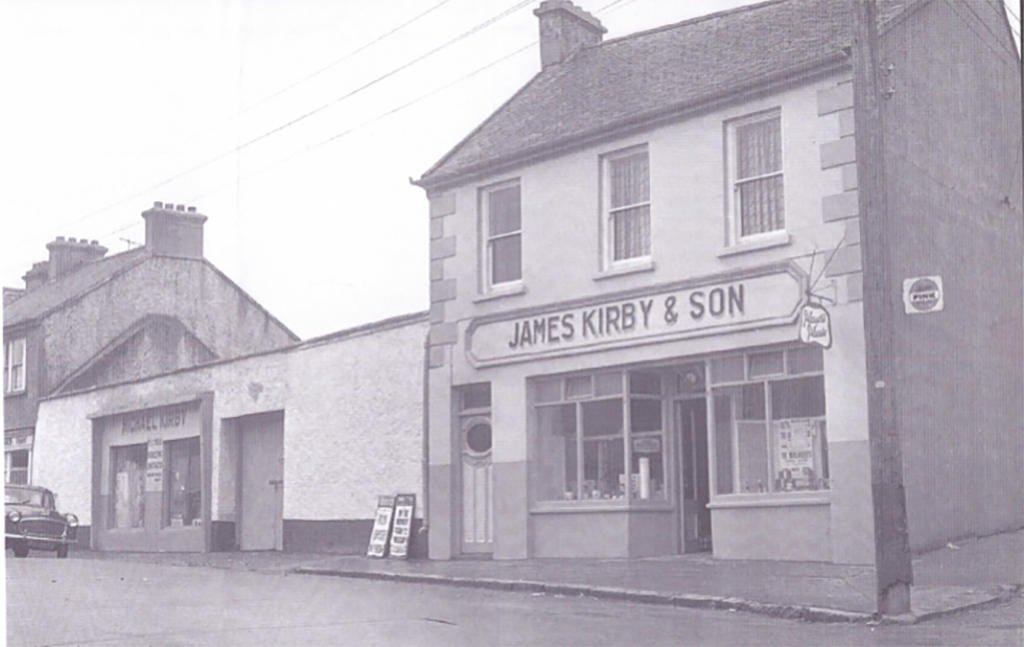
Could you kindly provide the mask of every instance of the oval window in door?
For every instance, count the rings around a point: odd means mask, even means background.
[[[465,432],[465,443],[467,448],[474,454],[485,454],[491,450],[492,440],[492,433],[490,424],[485,422],[478,422],[471,425]]]

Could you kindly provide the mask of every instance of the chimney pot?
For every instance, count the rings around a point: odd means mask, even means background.
[[[163,207],[163,203],[160,201],[154,201],[153,206],[154,208],[159,209]]]
[[[184,205],[180,204],[179,204],[176,206],[176,210],[180,212],[183,211],[185,211],[185,209]]]
[[[65,237],[63,236],[57,236],[56,239],[57,242],[63,242],[65,241]]]
[[[196,211],[196,207],[192,206],[190,206],[187,208],[187,212],[191,213],[195,213]]]
[[[567,60],[582,48],[599,44],[607,31],[596,17],[576,6],[570,0],[545,0],[533,13],[539,18],[540,44],[542,68],[561,63]]]

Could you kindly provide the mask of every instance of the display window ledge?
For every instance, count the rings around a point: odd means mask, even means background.
[[[624,500],[600,499],[601,500],[535,502],[530,509],[530,514],[580,513],[613,511],[618,512],[649,511],[665,511],[669,512],[675,510],[675,504],[671,501],[641,501],[637,500],[631,501]]]
[[[760,494],[723,495],[715,498],[706,506],[710,509],[746,508],[767,507],[808,506],[830,505],[831,501],[830,494],[820,491],[799,492]]]

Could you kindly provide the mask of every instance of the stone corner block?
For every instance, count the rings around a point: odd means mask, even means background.
[[[832,222],[838,220],[855,217],[859,215],[859,193],[856,191],[848,191],[843,193],[830,195],[823,197],[822,202],[822,210],[824,222]]]
[[[818,114],[822,116],[836,112],[853,106],[853,85],[848,82],[832,87],[819,90],[817,94]]]
[[[863,300],[863,272],[850,273],[846,278],[846,299],[847,303],[859,302]]]
[[[449,237],[437,239],[430,242],[430,256],[431,260],[441,259],[451,257],[456,254],[456,239],[453,235]]]
[[[446,346],[434,346],[429,348],[429,367],[431,369],[444,367],[446,363]]]
[[[821,160],[821,164],[823,170],[855,162],[856,160],[856,147],[855,138],[849,137],[822,144],[820,148]]]
[[[431,346],[440,345],[448,345],[457,343],[458,337],[458,327],[455,322],[430,325],[429,342]]]
[[[851,191],[858,188],[858,178],[857,165],[854,163],[841,166],[842,174],[842,182],[844,191]]]
[[[861,245],[845,245],[838,250],[830,263],[825,270],[825,275],[830,278],[862,271]]]
[[[432,282],[430,288],[430,295],[431,303],[454,300],[457,295],[457,286],[456,279],[452,278]]]
[[[448,192],[437,194],[429,197],[430,213],[430,218],[437,218],[455,213],[456,209],[456,201],[455,192]]]
[[[435,218],[430,220],[430,239],[435,240],[444,237],[444,218]]]

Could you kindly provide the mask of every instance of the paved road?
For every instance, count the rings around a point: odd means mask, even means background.
[[[807,624],[736,612],[678,609],[618,602],[347,579],[91,559],[58,560],[44,556],[7,560],[7,639],[9,645],[219,645],[703,645],[1024,645],[1024,600],[1017,598],[1009,603],[915,626],[883,626]]]

